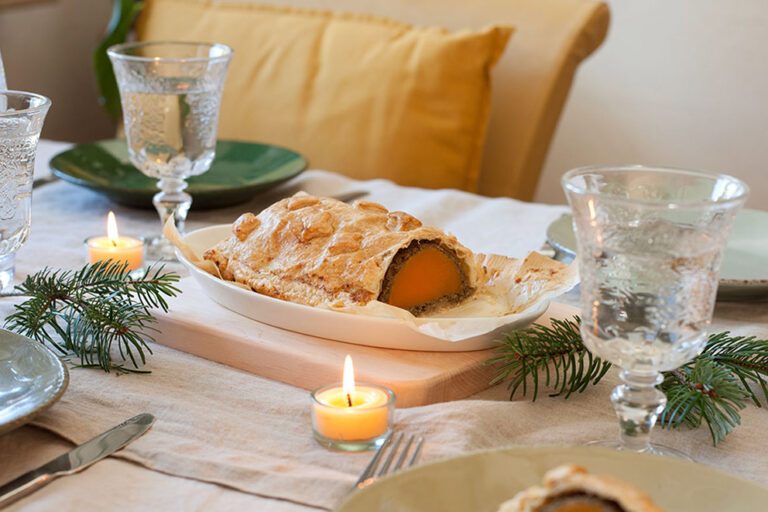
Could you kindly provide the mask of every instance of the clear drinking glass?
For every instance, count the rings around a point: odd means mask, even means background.
[[[47,112],[51,104],[49,99],[41,95],[16,91],[0,91],[0,287],[4,293],[13,287],[15,254],[29,236],[31,220],[31,201],[35,156],[39,138]]]
[[[130,161],[148,177],[157,178],[160,191],[154,196],[153,201],[163,224],[172,216],[181,233],[193,197],[184,191],[187,187],[186,178],[207,172],[214,158],[220,102],[232,49],[224,44],[173,42],[147,42],[116,45],[108,49],[120,92]],[[149,239],[148,258],[156,260],[175,260],[172,247],[161,235]]]
[[[5,74],[2,57],[2,55],[0,52],[0,90],[7,90],[7,84]]]
[[[581,283],[582,338],[589,351],[619,366],[622,383],[613,390],[611,398],[622,428],[619,443],[597,443],[622,449],[687,457],[675,450],[650,444],[649,434],[666,403],[665,395],[655,387],[663,381],[660,372],[675,369],[693,358],[703,349],[714,306],[721,257],[736,212],[747,198],[748,186],[733,177],[685,170],[633,166],[629,167],[596,167],[575,169],[563,175],[562,184],[572,208]]]

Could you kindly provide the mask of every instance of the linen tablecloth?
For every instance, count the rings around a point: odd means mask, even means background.
[[[371,455],[328,452],[311,439],[308,392],[153,344],[149,375],[114,375],[94,370],[72,369],[70,385],[62,400],[29,425],[0,438],[0,483],[35,466],[81,442],[139,412],[152,412],[158,419],[151,431],[114,457],[101,462],[80,474],[61,479],[14,505],[10,510],[221,510],[238,509],[288,511],[334,508],[342,501]],[[578,444],[615,435],[618,427],[608,396],[617,379],[612,374],[599,385],[568,400],[542,397],[535,404],[519,398],[511,403],[502,384],[466,400],[396,411],[396,428],[426,436],[424,462],[479,449],[522,444]],[[322,171],[309,171],[279,188],[256,198],[249,204],[222,210],[190,213],[188,229],[233,220],[240,212],[261,208],[298,189],[318,194],[336,194],[354,190],[368,191],[367,199],[414,214],[426,223],[449,229],[473,250],[520,256],[542,244],[546,226],[566,209],[562,207],[531,204],[507,199],[489,199],[455,191],[430,191],[399,187],[383,180],[360,182]],[[156,212],[121,208],[96,194],[64,183],[53,183],[34,191],[32,236],[17,258],[18,273],[34,272],[44,266],[73,267],[83,264],[83,239],[103,232],[107,210],[116,211],[122,233],[143,236],[159,229]],[[768,414],[751,405],[742,412],[743,425],[717,448],[712,447],[705,427],[695,431],[654,431],[655,440],[688,452],[699,461],[768,485],[766,437]],[[764,303],[719,303],[714,328],[768,337],[768,305]],[[43,174],[51,154],[65,146],[41,143],[37,172]],[[6,316],[12,305],[7,300],[0,303],[0,314]]]

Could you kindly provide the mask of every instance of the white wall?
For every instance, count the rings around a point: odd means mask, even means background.
[[[641,163],[705,169],[726,172],[745,180],[752,189],[749,206],[768,210],[768,0],[608,0],[612,13],[611,28],[606,42],[580,69],[548,157],[535,200],[552,203],[564,202],[558,180],[564,171],[577,166],[604,163]]]
[[[9,88],[26,90],[43,94],[52,98],[52,106],[45,123],[43,136],[52,139],[81,142],[110,136],[114,131],[111,121],[98,104],[95,80],[93,76],[91,54],[103,36],[111,11],[111,0],[42,0],[0,7],[0,47],[5,65]]]

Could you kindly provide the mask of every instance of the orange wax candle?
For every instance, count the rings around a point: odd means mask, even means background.
[[[109,212],[108,216],[107,229],[108,235],[105,237],[92,237],[86,240],[86,246],[88,261],[92,264],[103,261],[112,260],[116,262],[127,263],[127,271],[133,271],[143,268],[144,262],[144,245],[141,239],[129,237],[119,236],[116,220],[113,212]]]
[[[316,439],[326,446],[350,450],[361,450],[374,447],[381,443],[390,433],[394,408],[394,394],[386,388],[373,385],[355,385],[352,359],[347,355],[344,367],[344,380],[341,386],[327,386],[312,393],[313,405],[312,415],[313,427]]]

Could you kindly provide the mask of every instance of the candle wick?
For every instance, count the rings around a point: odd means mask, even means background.
[[[350,407],[354,406],[353,405],[350,393],[347,393],[347,398],[348,406]]]
[[[112,239],[110,240],[113,246],[113,247],[117,247],[117,241],[114,239]]]

